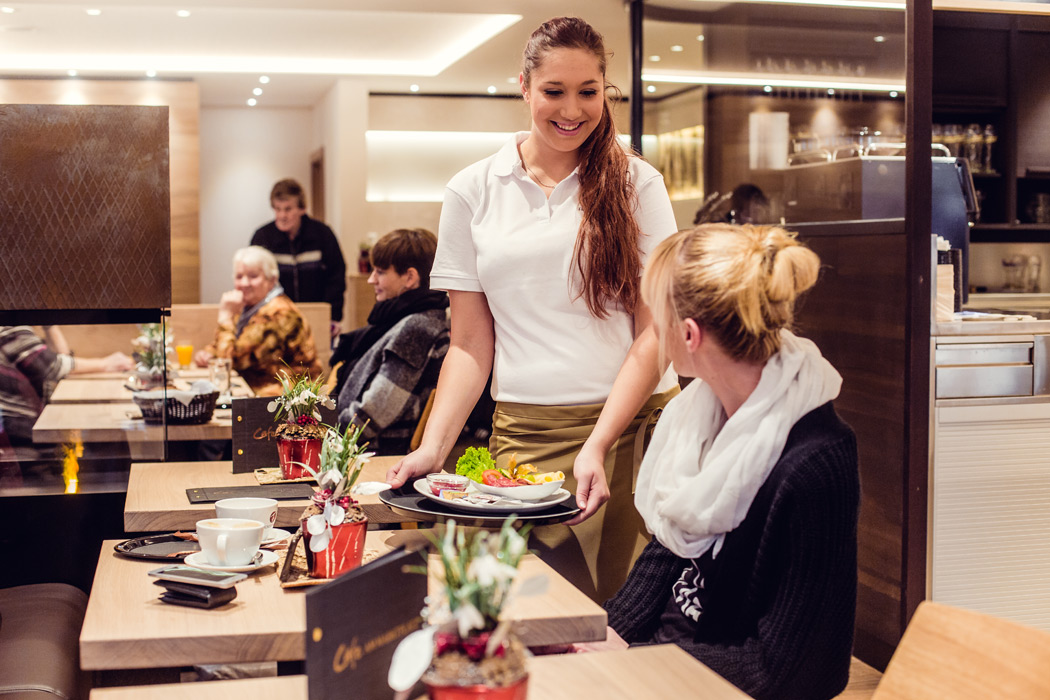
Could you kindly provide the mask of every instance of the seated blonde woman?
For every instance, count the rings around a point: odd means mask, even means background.
[[[232,359],[232,368],[243,377],[257,395],[276,395],[280,393],[280,385],[275,378],[278,371],[285,370],[293,374],[305,372],[316,378],[322,373],[311,330],[293,302],[286,296],[278,282],[278,265],[272,253],[258,245],[237,250],[233,259],[235,288],[223,294],[219,303],[218,324],[214,343],[198,353],[195,359],[198,366],[206,366],[211,357],[223,357]]]
[[[852,430],[838,418],[831,402],[838,394],[842,379],[813,343],[789,332],[795,299],[817,281],[819,258],[781,228],[712,224],[677,233],[657,247],[643,276],[642,295],[652,310],[662,349],[680,375],[697,378],[665,408],[640,469],[634,502],[653,536],[620,591],[605,604],[609,617],[609,640],[596,647],[675,643],[754,698],[819,700],[837,695],[847,684],[853,634],[857,577],[856,540],[859,494],[856,442]]]

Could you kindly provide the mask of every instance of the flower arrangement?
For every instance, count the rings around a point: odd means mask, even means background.
[[[275,434],[278,438],[295,439],[321,439],[325,433],[317,406],[322,405],[330,409],[335,408],[335,401],[323,390],[323,378],[314,379],[307,374],[293,375],[282,369],[276,376],[282,387],[282,393],[271,401],[267,407],[268,411],[275,414],[274,421],[283,423],[276,429]]]
[[[313,503],[304,530],[311,535],[309,547],[314,552],[320,552],[327,548],[332,538],[333,528],[347,522],[355,522],[364,519],[364,515],[350,493],[365,464],[373,454],[364,451],[368,444],[358,444],[365,426],[357,427],[352,424],[342,433],[329,428],[323,441],[318,470],[306,467],[316,479],[318,486],[312,499]]]
[[[429,599],[425,615],[435,627],[433,660],[422,678],[431,688],[477,686],[500,688],[516,686],[515,692],[524,697],[524,681],[527,675],[525,664],[526,653],[524,647],[510,632],[510,624],[498,618],[510,598],[511,586],[517,577],[519,564],[526,551],[527,526],[517,531],[513,517],[506,521],[498,534],[480,530],[468,541],[464,532],[453,520],[448,521],[443,537],[434,541],[444,568],[443,591],[435,598]]]
[[[166,369],[171,369],[168,363],[168,355],[171,351],[173,339],[171,333],[164,333],[159,322],[139,325],[140,335],[132,340],[133,352],[132,356],[136,363],[136,368],[139,372],[161,374]]]

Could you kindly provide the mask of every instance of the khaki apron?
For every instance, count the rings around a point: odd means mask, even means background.
[[[584,523],[576,526],[554,525],[534,528],[529,540],[529,548],[591,598],[601,603],[618,591],[634,562],[649,540],[649,535],[633,501],[634,487],[643,452],[661,410],[680,389],[674,388],[651,396],[606,456],[605,473],[611,495],[609,501]],[[604,403],[567,406],[548,406],[497,401],[489,449],[502,468],[515,452],[519,463],[531,463],[541,472],[562,470],[566,477],[565,487],[575,498],[576,481],[572,473],[575,458],[597,422]]]

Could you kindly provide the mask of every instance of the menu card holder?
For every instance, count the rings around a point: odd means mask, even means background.
[[[274,414],[268,411],[267,407],[274,397],[235,397],[232,401],[232,473],[252,473],[256,468],[275,467],[279,465],[275,431],[280,423],[274,422]],[[318,406],[322,423],[333,426],[337,425],[338,418],[336,410]]]
[[[426,552],[410,551],[400,548],[324,585],[306,592],[307,631],[306,660],[309,700],[333,700],[351,697],[382,699],[395,697],[387,682],[391,658],[401,639],[420,628],[423,622],[421,612],[427,592],[427,575],[405,571],[409,566],[426,566]]]

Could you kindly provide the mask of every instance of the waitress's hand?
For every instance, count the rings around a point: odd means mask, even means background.
[[[566,524],[575,525],[583,522],[593,515],[610,497],[610,492],[606,481],[604,464],[606,455],[600,451],[590,447],[585,443],[574,463],[573,474],[577,481],[576,500],[581,512]]]
[[[386,481],[393,490],[399,488],[409,481],[427,474],[440,471],[445,459],[435,451],[424,446],[420,448],[404,457],[387,472]]]

